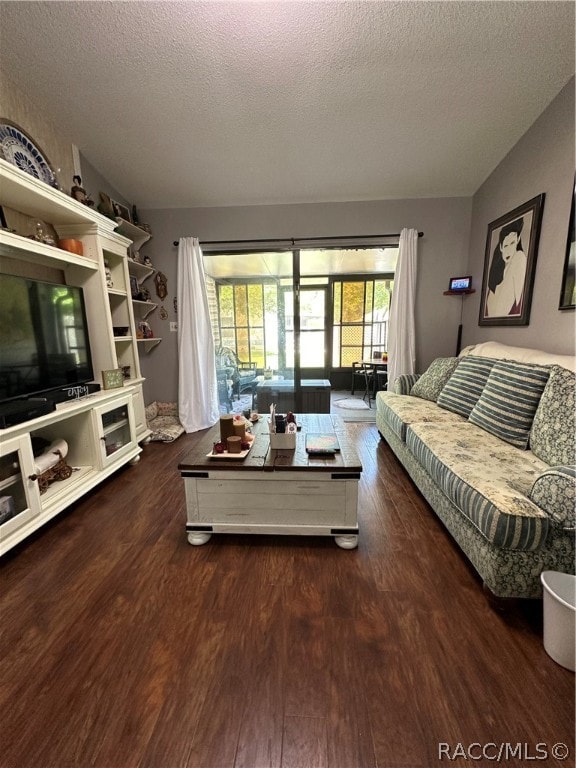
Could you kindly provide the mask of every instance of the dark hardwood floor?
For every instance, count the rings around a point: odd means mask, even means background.
[[[0,561],[0,767],[7,768],[429,768],[436,765],[574,765],[574,675],[556,664],[543,650],[540,602],[513,605],[506,615],[490,609],[477,576],[380,438],[374,424],[349,424],[365,469],[360,484],[360,547],[346,552],[328,538],[216,536],[203,547],[190,547],[185,536],[184,491],[176,466],[196,438],[187,434],[171,445],[146,445],[139,466],[127,467]],[[529,760],[560,741],[569,746],[570,758]],[[486,759],[448,759],[474,743],[470,753],[477,758],[485,744]],[[513,759],[493,759],[500,744]]]

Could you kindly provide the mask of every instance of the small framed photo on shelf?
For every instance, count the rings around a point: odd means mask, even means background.
[[[119,369],[103,370],[102,373],[103,387],[105,390],[123,387],[124,377],[122,369],[118,368]]]
[[[131,213],[129,208],[115,201],[112,201],[112,206],[115,216],[123,219],[128,222],[132,223]]]

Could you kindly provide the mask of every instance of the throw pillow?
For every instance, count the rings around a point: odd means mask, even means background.
[[[488,432],[520,449],[527,449],[534,416],[550,373],[549,366],[539,366],[510,361],[499,361],[493,366],[481,396],[469,416],[469,421],[479,426]]]
[[[484,358],[469,356],[460,359],[459,363],[440,393],[437,400],[439,406],[468,418],[471,412],[483,391],[486,382],[496,360],[489,358]]]
[[[439,358],[435,359],[414,385],[410,391],[410,395],[422,398],[431,401],[436,402],[441,391],[461,359],[454,357],[449,358]]]
[[[552,366],[548,383],[545,388],[535,415],[530,436],[530,448],[536,456],[551,466],[576,464],[576,377],[575,373],[559,366]]]

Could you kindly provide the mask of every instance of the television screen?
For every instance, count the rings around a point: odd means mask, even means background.
[[[463,290],[467,290],[471,288],[471,283],[472,279],[471,276],[464,276],[462,277],[454,277],[450,278],[449,290],[454,291]]]
[[[82,288],[45,282],[7,275],[0,275],[0,401],[37,395],[46,391],[86,383],[93,380],[93,371]]]

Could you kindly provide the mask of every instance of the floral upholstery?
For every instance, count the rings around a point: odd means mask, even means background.
[[[410,391],[410,395],[436,402],[440,393],[456,368],[460,361],[458,357],[452,357],[448,358],[438,358],[432,362],[428,369],[420,376]]]
[[[522,450],[504,441],[463,417],[428,400],[407,395],[419,376],[399,377],[392,392],[378,392],[376,399],[376,422],[379,431],[490,590],[497,596],[523,598],[541,597],[542,591],[540,575],[544,569],[574,573],[575,553],[575,527],[576,470],[574,458],[574,374],[552,363],[549,368],[550,373],[530,428],[530,450]],[[479,378],[487,380],[496,359],[488,359],[479,368],[475,359],[470,364],[478,392],[468,393],[462,388],[465,396],[472,394],[478,399],[484,387]],[[507,360],[504,345],[499,346],[503,358]]]
[[[530,446],[533,453],[550,465],[571,465],[576,463],[576,377],[573,372],[559,366],[552,366],[548,383],[543,393],[533,421],[530,437]]]
[[[462,417],[450,411],[444,410],[437,407],[431,408],[429,401],[409,395],[401,395],[394,393],[386,393],[386,397],[376,397],[377,410],[381,410],[390,427],[402,440],[406,440],[406,430],[408,425],[420,422],[455,422],[464,421]]]
[[[172,442],[185,432],[184,428],[181,424],[178,418],[178,407],[176,403],[154,402],[145,407],[145,414],[148,427],[152,432],[150,437],[150,441]]]
[[[379,431],[432,508],[482,579],[485,585],[494,595],[506,598],[536,598],[542,595],[540,576],[542,570],[573,571],[575,559],[574,535],[569,535],[552,519],[549,526],[549,534],[542,547],[536,550],[511,550],[503,549],[492,544],[446,495],[433,480],[407,447],[387,426],[377,412],[376,418]]]
[[[537,477],[530,491],[529,498],[562,526],[566,530],[576,531],[576,466],[558,466],[547,469]]]
[[[520,451],[474,425],[465,423],[451,423],[449,440],[445,424],[413,424],[407,430],[406,445],[447,496],[473,523],[488,540],[500,547],[510,549],[536,549],[541,545],[548,532],[548,517],[543,510],[527,498],[534,481],[548,466],[528,451]]]

